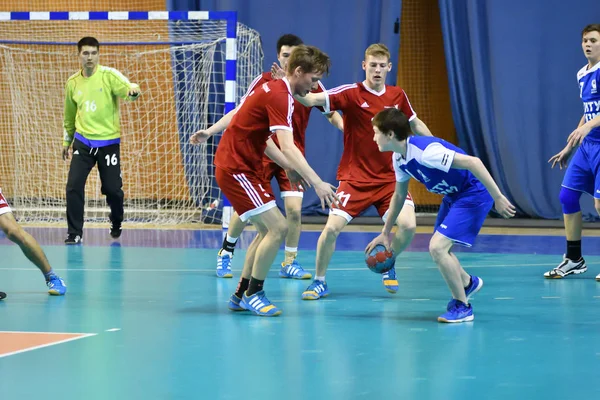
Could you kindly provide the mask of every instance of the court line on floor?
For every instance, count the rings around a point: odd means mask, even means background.
[[[13,334],[11,333],[24,334],[47,334],[51,335],[55,334],[60,335],[60,334],[65,335],[65,334],[72,335],[81,335],[79,336],[70,338],[54,342],[27,348],[7,353],[0,354],[0,359],[10,356],[27,352],[43,348],[65,343],[97,335],[96,333],[78,333],[56,332],[37,332],[15,331],[0,331],[0,333],[6,333]]]
[[[166,272],[192,272],[196,273],[205,272],[214,272],[215,268],[180,269],[170,269],[128,268],[124,269],[114,268],[52,268],[56,271],[79,272]],[[462,265],[467,268],[497,268],[510,267],[514,268],[523,267],[539,267],[543,266],[552,267],[553,264],[545,263],[514,264],[509,264],[472,265]],[[342,272],[353,271],[364,271],[367,267],[345,268],[339,268],[333,267],[328,269],[328,272],[338,271]],[[36,268],[12,267],[0,267],[0,271],[33,271],[38,272]],[[425,269],[437,269],[437,266],[428,266],[424,267],[396,267],[396,270]],[[600,262],[587,262],[586,265],[600,265]],[[274,272],[276,267],[273,267]],[[233,271],[238,272],[238,270]]]

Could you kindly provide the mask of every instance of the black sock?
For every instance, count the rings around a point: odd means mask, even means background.
[[[567,258],[573,261],[577,261],[582,258],[581,249],[581,240],[575,241],[568,241],[567,239],[567,247],[566,258]]]
[[[472,278],[470,275],[470,279],[469,282],[467,286],[465,286],[465,289],[471,286],[472,284]]]
[[[226,236],[223,241],[222,248],[223,249],[233,254],[234,253],[234,249],[237,241],[232,243],[232,242],[227,241],[227,236]]]
[[[247,288],[246,296],[250,296],[262,290],[263,290],[264,280],[259,280],[252,277],[250,280],[248,290]]]
[[[236,296],[241,299],[243,295],[244,292],[248,289],[250,280],[242,277],[239,282],[235,293]]]

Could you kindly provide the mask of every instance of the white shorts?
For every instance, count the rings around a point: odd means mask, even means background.
[[[1,187],[0,190],[0,215],[12,212],[12,211],[7,201],[2,194]]]

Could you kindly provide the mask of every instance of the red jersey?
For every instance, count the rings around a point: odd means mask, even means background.
[[[361,83],[338,86],[327,91],[328,97],[328,104],[325,108],[326,112],[337,110],[342,111],[344,124],[344,148],[338,169],[337,177],[339,181],[370,183],[395,181],[395,175],[392,164],[390,153],[381,153],[373,139],[374,134],[371,121],[374,116],[385,108],[393,107],[402,110],[410,121],[417,117],[404,91],[400,87],[386,85],[381,92],[376,92]]]
[[[292,121],[294,140],[294,142],[299,149],[304,155],[305,152],[305,135],[309,120],[310,114],[312,107],[306,107],[296,100],[294,98],[294,111]],[[258,86],[274,80],[271,72],[265,72],[255,78],[253,82],[251,83],[247,92],[242,99],[242,100]],[[318,93],[323,92],[326,90],[319,80],[317,89],[310,91],[313,93]],[[265,154],[265,162],[272,162]],[[274,135],[273,139],[277,145],[279,145],[276,138]],[[316,107],[322,112],[324,112],[323,107]]]
[[[294,109],[294,101],[287,78],[262,84],[258,86],[244,97],[241,104],[224,133],[218,146],[215,158],[215,165],[224,170],[231,173],[240,173],[244,172],[261,176],[263,171],[262,160],[268,138],[277,130],[287,130],[292,132],[292,116]]]

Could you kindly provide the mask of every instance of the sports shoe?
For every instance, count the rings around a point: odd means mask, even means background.
[[[317,300],[322,297],[325,297],[329,295],[329,291],[326,283],[322,281],[315,279],[307,288],[302,294],[302,300]]]
[[[455,323],[473,321],[474,317],[473,310],[471,304],[467,305],[460,301],[454,299],[449,303],[447,312],[438,317],[438,322],[451,323]]]
[[[114,239],[116,239],[120,237],[122,232],[122,227],[120,222],[112,222],[111,220],[110,231],[110,236]]]
[[[600,281],[600,274],[598,275],[597,275],[595,279],[598,281]]]
[[[224,278],[232,278],[233,276],[231,269],[231,262],[233,255],[228,252],[226,254],[222,254],[225,252],[222,248],[218,253],[216,273],[217,277]]]
[[[469,284],[465,289],[465,294],[468,302],[470,300],[471,296],[478,292],[482,287],[483,285],[483,280],[480,278],[476,276],[471,275],[471,280]],[[447,306],[447,311],[448,311],[454,306],[453,304],[459,300],[457,300],[453,298],[454,299],[451,299]]]
[[[73,245],[82,243],[83,239],[82,240],[82,236],[73,234],[69,234],[67,238],[65,239],[64,243],[67,245]]]
[[[565,255],[562,262],[555,268],[550,271],[544,273],[544,277],[550,279],[560,279],[565,277],[571,274],[579,274],[583,273],[587,271],[587,267],[585,261],[583,257],[576,261],[574,261],[566,257]]]
[[[52,295],[60,296],[65,294],[67,290],[67,288],[62,279],[56,275],[51,275],[46,283],[48,287],[48,292],[51,296]]]
[[[0,292],[0,300],[1,300],[7,297],[6,293],[2,292]]]
[[[304,270],[301,265],[296,261],[298,260],[293,260],[292,263],[285,265],[287,264],[281,263],[281,269],[278,275],[282,278],[301,279],[308,279],[312,278],[312,274]]]
[[[240,303],[242,299],[238,297],[234,294],[232,294],[228,303],[228,308],[232,311],[246,311],[246,309],[242,307],[241,307]]]
[[[382,282],[385,288],[388,292],[393,294],[397,293],[399,287],[396,275],[395,267],[391,267],[393,268],[382,274]]]
[[[241,308],[253,312],[257,315],[262,316],[276,316],[283,312],[270,302],[266,297],[264,290],[262,290],[248,297],[245,292],[239,304]]]

